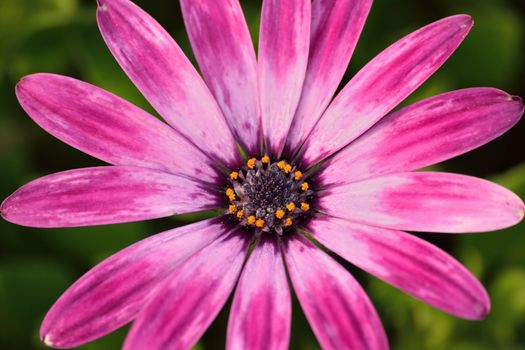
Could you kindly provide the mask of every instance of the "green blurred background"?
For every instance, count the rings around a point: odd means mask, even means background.
[[[38,72],[55,72],[76,77],[107,89],[154,113],[120,69],[103,43],[95,22],[95,0],[0,0],[0,197],[4,198],[21,185],[39,176],[72,168],[100,165],[98,161],[61,143],[36,126],[18,106],[13,87],[23,75]],[[393,349],[449,349],[454,350],[525,349],[525,222],[516,227],[495,233],[459,236],[432,234],[421,235],[454,255],[476,274],[488,288],[492,301],[492,312],[484,322],[463,321],[442,313],[412,299],[380,281],[350,267],[369,293],[384,323]],[[46,311],[67,286],[102,259],[143,237],[197,219],[192,215],[140,223],[73,229],[29,229],[0,221],[0,349],[42,349],[38,335],[39,325]],[[376,0],[344,81],[376,54],[395,40],[415,29],[439,18],[458,13],[471,13],[476,23],[471,33],[451,59],[405,103],[445,91],[472,86],[494,86],[525,97],[525,0],[462,0],[456,1]],[[525,198],[525,124],[523,122],[504,136],[484,147],[435,167],[439,170],[469,174],[490,179],[506,186]],[[169,0],[136,1],[166,27],[188,55],[192,57],[177,1]],[[296,349],[317,349],[318,345],[295,300],[291,348]],[[196,347],[200,349],[223,349],[228,312],[226,308]],[[126,333],[125,329],[85,346],[81,349],[118,349]],[[242,3],[253,37],[257,36],[261,2],[250,0]]]

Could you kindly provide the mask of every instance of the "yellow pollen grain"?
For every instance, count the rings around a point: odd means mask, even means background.
[[[310,205],[307,203],[303,203],[305,202],[301,203],[301,210],[304,211],[308,211],[310,209]]]
[[[278,219],[282,219],[284,217],[285,213],[283,210],[280,209],[276,211],[275,215]]]
[[[286,165],[286,162],[284,161],[280,161],[277,163],[278,169],[279,167],[282,171]]]
[[[287,227],[291,226],[293,222],[294,221],[290,218],[287,218],[285,221],[284,226]]]
[[[259,228],[260,228],[264,227],[265,223],[266,222],[262,219],[257,219],[255,223],[255,226]]]
[[[301,179],[303,175],[302,172],[297,170],[298,171],[295,171],[294,175],[294,179],[297,181]]]
[[[247,223],[251,225],[253,225],[256,221],[256,220],[255,216],[251,215],[247,217]]]
[[[247,161],[247,166],[249,169],[253,169],[255,167],[256,163],[256,158],[252,158]]]
[[[270,162],[270,160],[269,156],[266,155],[261,158],[261,162],[266,164]]]
[[[243,215],[244,215],[244,211],[243,210],[239,210],[236,214],[236,215],[238,219],[242,219]]]
[[[238,178],[239,174],[238,172],[234,171],[230,173],[230,177],[232,180],[236,180]]]
[[[283,169],[286,174],[290,173],[292,169],[292,166],[288,164],[287,163],[284,167],[284,169]]]
[[[296,208],[295,203],[291,202],[287,204],[286,205],[287,210],[291,212]]]
[[[229,205],[229,208],[228,209],[230,213],[234,213],[238,210],[237,209],[235,205]]]
[[[226,195],[229,199],[231,201],[235,200],[236,198],[234,190],[230,188],[229,187],[226,191]]]
[[[301,190],[304,191],[308,190],[309,188],[309,184],[307,182],[303,182],[301,185]]]

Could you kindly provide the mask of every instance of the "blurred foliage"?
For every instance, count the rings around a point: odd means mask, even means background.
[[[154,114],[151,108],[114,61],[99,34],[95,19],[95,0],[0,0],[0,197],[4,198],[25,182],[45,174],[67,169],[102,164],[96,160],[64,145],[35,126],[17,104],[14,92],[15,83],[24,75],[36,72],[52,72],[74,76],[114,92]],[[393,349],[454,350],[525,349],[525,222],[515,227],[495,233],[459,236],[431,234],[421,235],[454,255],[478,276],[487,287],[492,299],[492,312],[484,322],[471,322],[458,319],[440,312],[351,267],[370,294],[384,323]],[[68,285],[102,259],[145,236],[198,219],[199,214],[134,224],[72,229],[28,229],[0,221],[0,349],[42,349],[38,336],[38,328],[45,312]],[[477,23],[465,42],[447,64],[404,103],[409,103],[440,92],[471,86],[494,86],[525,97],[525,2],[521,0],[460,0],[454,1],[376,0],[370,16],[347,73],[345,82],[370,59],[395,40],[415,29],[438,18],[458,13],[470,13]],[[524,150],[525,124],[521,123],[501,138],[484,147],[440,165],[439,169],[489,178],[513,190],[525,199],[525,159]],[[177,2],[164,0],[144,1],[136,2],[159,20],[175,38],[193,60]],[[295,299],[291,348],[298,349],[317,349],[318,345]],[[228,313],[226,307],[196,348],[215,349],[223,347]],[[242,2],[253,38],[257,38],[261,1],[246,0]],[[81,348],[97,350],[118,348],[127,332],[126,328]]]

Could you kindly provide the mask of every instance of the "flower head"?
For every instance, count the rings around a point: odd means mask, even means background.
[[[246,166],[235,172],[240,175],[234,179],[230,177],[233,187],[228,189],[226,194],[229,202],[229,208],[233,207],[238,208],[244,213],[241,217],[234,215],[243,226],[255,225],[257,237],[262,233],[283,235],[286,230],[296,229],[292,226],[293,221],[297,223],[304,218],[304,214],[309,208],[308,202],[312,200],[314,192],[310,190],[303,190],[305,182],[301,181],[301,177],[296,175],[301,172],[282,160],[276,163],[262,162],[269,156],[263,156],[260,161],[255,158],[248,160]],[[301,203],[301,210],[297,210],[295,203]],[[231,214],[236,214],[231,210],[227,211]]]
[[[239,3],[235,0],[181,0],[182,12],[204,81],[174,41],[156,21],[129,0],[98,0],[97,20],[106,43],[125,72],[168,125],[107,91],[69,77],[47,74],[25,76],[15,89],[23,109],[45,130],[70,145],[112,165],[72,170],[43,177],[23,186],[1,204],[2,217],[20,225],[40,227],[66,227],[130,222],[204,210],[219,210],[220,216],[154,235],[111,256],[82,277],[64,293],[47,314],[41,328],[41,338],[49,347],[73,347],[89,342],[133,321],[123,349],[190,348],[209,326],[235,288],[227,335],[227,349],[288,348],[292,308],[288,278],[320,344],[325,349],[387,349],[388,343],[380,321],[368,297],[350,273],[316,245],[321,245],[366,271],[440,310],[467,319],[483,319],[491,307],[484,287],[459,262],[441,250],[404,231],[464,233],[496,230],[518,223],[524,216],[524,204],[515,194],[495,184],[468,176],[433,172],[410,172],[472,150],[504,133],[520,119],[524,109],[521,99],[494,88],[472,88],[442,94],[390,112],[445,62],[473,26],[470,16],[457,15],[434,22],[399,40],[370,62],[333,99],[371,6],[371,0],[352,1],[264,0],[257,59]],[[239,144],[249,157],[242,159]]]

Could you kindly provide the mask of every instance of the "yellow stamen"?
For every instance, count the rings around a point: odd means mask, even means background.
[[[261,158],[261,162],[266,164],[270,162],[270,160],[269,156],[266,155]]]
[[[287,227],[291,226],[293,222],[294,221],[290,218],[287,218],[285,221],[284,226]]]
[[[247,161],[247,165],[249,169],[253,169],[255,167],[256,163],[256,158],[252,158]]]
[[[238,172],[234,171],[230,173],[230,177],[232,180],[236,180],[238,178],[239,174]]]
[[[287,210],[291,212],[296,208],[295,203],[291,202],[287,204],[286,205]]]
[[[310,205],[307,203],[303,203],[305,202],[301,203],[301,210],[304,211],[308,211],[310,209]]]
[[[256,221],[256,217],[252,215],[251,215],[247,217],[247,222],[248,224],[253,225]]]
[[[280,160],[277,164],[278,168],[280,168],[282,171],[286,165],[286,162],[281,160],[281,162]]]
[[[255,223],[255,226],[259,228],[260,228],[264,227],[265,223],[266,222],[262,219],[257,219]]]
[[[294,179],[297,181],[301,179],[303,175],[302,172],[297,170],[298,171],[295,171],[294,175]]]
[[[236,206],[234,205],[229,205],[229,209],[228,209],[231,214],[232,212],[232,214],[236,212],[237,210]]]
[[[229,188],[226,191],[226,195],[229,199],[230,201],[234,201],[236,199],[235,192],[233,189]]]
[[[283,210],[280,209],[276,211],[275,215],[278,219],[282,219],[284,217],[285,213]]]
[[[287,163],[284,167],[284,169],[283,169],[286,174],[290,173],[292,169],[292,166],[288,164]]]
[[[236,215],[238,219],[242,219],[243,215],[244,215],[244,211],[243,210],[239,210],[236,214]]]
[[[307,182],[303,182],[301,185],[301,190],[303,191],[307,191],[309,188],[309,184]]]

